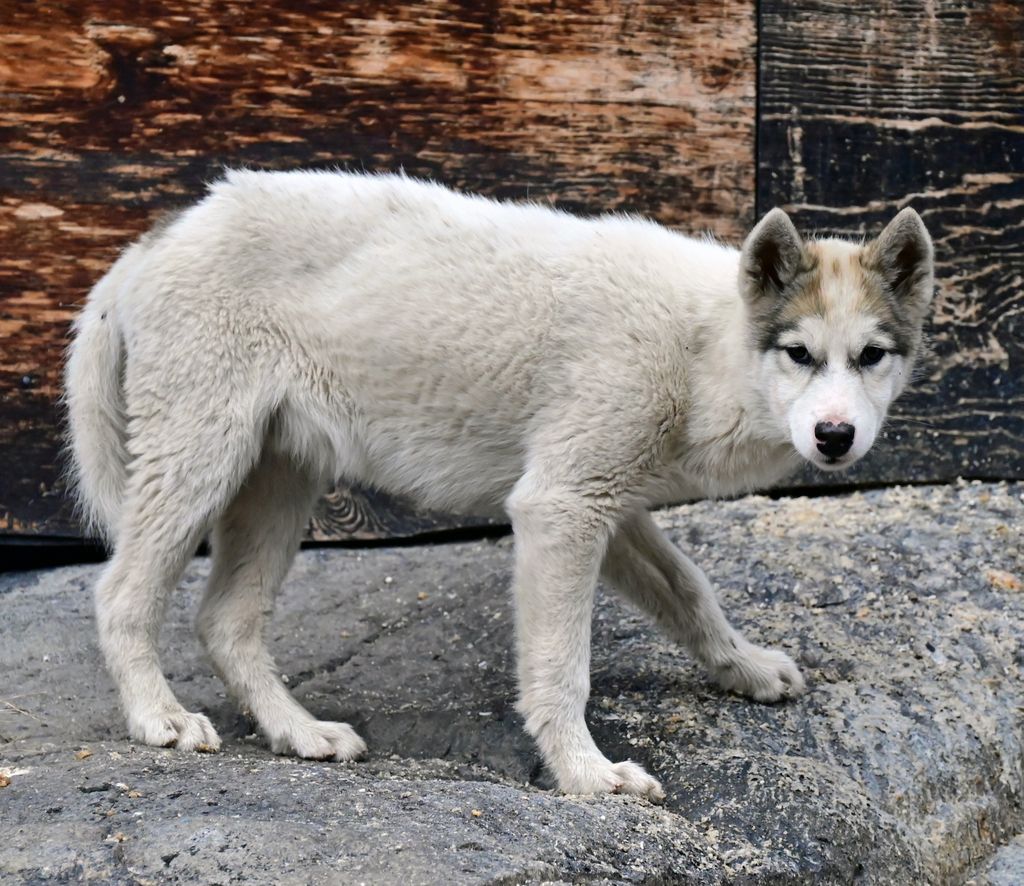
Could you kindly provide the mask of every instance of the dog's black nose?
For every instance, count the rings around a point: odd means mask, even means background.
[[[855,427],[847,423],[819,422],[815,427],[815,434],[818,441],[817,448],[822,454],[830,458],[837,458],[847,453],[850,449],[854,439]]]

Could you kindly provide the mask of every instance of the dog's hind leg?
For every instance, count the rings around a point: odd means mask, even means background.
[[[251,410],[223,391],[216,397],[205,391],[163,401],[156,410],[137,409],[130,425],[129,450],[133,458],[118,525],[114,555],[96,587],[96,610],[100,642],[109,670],[117,686],[131,736],[150,745],[215,750],[221,742],[207,716],[187,711],[176,699],[161,669],[156,644],[166,600],[210,524],[235,492],[255,459],[259,437]],[[204,402],[201,412],[194,404]]]
[[[366,745],[348,724],[315,720],[294,698],[281,681],[264,639],[264,624],[271,612],[275,596],[293,560],[319,488],[311,474],[293,464],[286,456],[266,452],[216,525],[212,536],[213,568],[197,620],[198,633],[218,673],[242,707],[252,713],[276,753],[297,755],[304,758],[346,760],[364,753]]]
[[[804,690],[804,682],[795,664],[785,653],[756,646],[748,642],[729,624],[704,573],[666,538],[647,511],[632,514],[617,530],[609,544],[602,567],[602,576],[619,592],[653,617],[669,636],[686,647],[709,671],[721,687],[766,703],[798,695]]]

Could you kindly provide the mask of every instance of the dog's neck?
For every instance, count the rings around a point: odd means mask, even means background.
[[[691,379],[691,397],[680,454],[686,471],[703,477],[708,487],[705,494],[726,495],[749,491],[774,484],[798,467],[799,461],[786,429],[773,417],[759,380],[760,355],[751,335],[746,307],[738,290],[738,257],[737,253],[737,275],[731,279],[721,281],[721,290],[706,302],[708,310],[703,322]]]

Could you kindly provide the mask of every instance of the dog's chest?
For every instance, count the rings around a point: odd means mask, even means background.
[[[800,460],[789,443],[773,443],[760,440],[745,440],[713,445],[692,445],[671,451],[663,462],[651,474],[643,493],[649,505],[654,506],[699,499],[729,497],[769,488],[797,469]]]

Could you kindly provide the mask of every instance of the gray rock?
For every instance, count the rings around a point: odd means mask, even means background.
[[[334,883],[692,882],[697,883],[899,883],[1012,882],[998,872],[1021,858],[996,847],[1024,830],[1024,690],[1020,681],[1024,642],[1024,491],[1021,486],[977,484],[776,500],[759,497],[675,508],[659,517],[669,534],[707,569],[734,621],[756,642],[782,646],[800,661],[810,682],[807,696],[786,705],[762,706],[718,692],[692,662],[617,600],[604,593],[596,614],[590,723],[608,755],[638,759],[660,776],[669,797],[662,808],[619,796],[583,799],[553,794],[514,712],[509,540],[388,549],[303,551],[287,583],[269,636],[279,664],[298,697],[320,717],[352,721],[372,747],[368,762],[338,765],[273,757],[228,700],[200,654],[189,625],[209,564],[197,559],[171,604],[162,642],[165,666],[183,703],[209,712],[226,742],[217,755],[192,755],[131,745],[96,648],[90,591],[98,566],[0,576],[0,767],[11,783],[0,791],[0,878],[15,881]]]
[[[997,850],[975,873],[967,882],[971,886],[1020,886],[1024,881],[1024,835],[1019,835]]]

